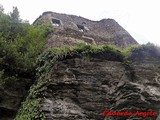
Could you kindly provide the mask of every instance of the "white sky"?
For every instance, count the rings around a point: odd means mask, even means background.
[[[159,32],[160,26],[160,12],[159,14],[160,8],[160,1],[158,0],[0,0],[0,4],[4,6],[5,12],[6,13],[13,10],[12,9],[13,6],[17,6],[20,12],[20,17],[25,20],[29,20],[30,22],[31,23],[45,11],[50,11],[62,13],[71,14],[84,17],[93,20],[99,20],[105,18],[112,18],[114,19],[125,29],[140,43],[144,43],[151,42],[160,46],[160,36]]]

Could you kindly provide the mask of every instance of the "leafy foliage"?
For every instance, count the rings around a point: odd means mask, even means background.
[[[40,103],[42,100],[43,99],[38,98],[40,99],[34,99],[30,100],[28,99],[24,102],[23,103],[21,109],[20,108],[19,112],[16,117],[15,120],[44,120],[45,117],[43,112],[39,110],[41,106]]]
[[[21,21],[18,9],[17,7],[13,7],[13,10],[10,14],[10,16],[13,21],[18,23],[21,22]]]
[[[37,29],[38,28],[44,31],[46,36],[52,32],[53,30],[53,28],[51,24],[47,24],[43,21],[42,20],[38,20],[35,24],[34,22],[34,27],[35,25]]]
[[[126,56],[128,58],[133,59],[131,60],[136,59],[134,58],[141,60],[139,59],[144,59],[148,57],[148,58],[152,58],[150,57],[155,58],[160,57],[160,47],[155,45],[151,43],[149,43],[145,44],[136,46],[132,46],[128,48],[125,50],[123,50],[123,52]]]
[[[31,25],[27,23],[22,22],[22,21],[19,16],[19,12],[17,8],[18,7],[14,7],[12,13],[11,11],[10,15],[4,14],[2,10],[1,9],[0,16],[0,68],[0,86],[6,88],[12,89],[16,89],[20,87],[19,86],[23,85],[23,82],[28,84],[27,80],[34,82],[36,75],[36,69],[35,71],[36,65],[36,60],[38,56],[42,52],[45,45],[45,41],[47,30],[46,32],[45,26],[43,26],[44,28],[36,26]],[[40,107],[40,103],[42,99],[34,97],[34,99],[31,99],[27,98],[25,102],[24,101],[21,108],[19,111],[20,114],[17,115],[16,120],[39,119],[43,120],[44,119],[44,115],[43,114],[39,109]],[[31,91],[35,90],[36,92],[36,89],[31,90]]]
[[[141,46],[139,45],[134,45],[130,46],[126,48],[121,50],[122,52],[125,56],[129,56],[132,52],[133,50],[139,48]]]
[[[43,30],[35,26],[24,23],[20,23],[20,21],[15,21],[15,20],[12,15],[12,17],[3,13],[0,13],[0,23],[4,23],[0,25],[0,72],[1,70],[0,81],[1,85],[3,84],[4,86],[10,82],[11,84],[14,80],[15,81],[19,80],[19,78],[27,78],[34,79],[35,77],[35,65],[36,59],[38,56],[42,51],[44,47],[45,43],[46,32]],[[17,14],[18,10],[19,9],[15,8],[13,14]],[[19,15],[16,16],[19,17]],[[19,19],[21,18],[16,18]]]
[[[4,11],[4,9],[2,5],[0,5],[0,13],[3,13]]]

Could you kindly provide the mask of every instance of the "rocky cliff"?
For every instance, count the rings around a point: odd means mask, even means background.
[[[98,21],[92,21],[81,17],[50,12],[46,12],[33,23],[36,25],[44,23],[53,26],[53,32],[49,34],[47,41],[46,50],[41,54],[37,60],[37,74],[35,83],[26,75],[22,76],[23,82],[19,79],[14,86],[11,83],[9,88],[0,88],[0,120],[26,120],[104,120],[160,120],[159,111],[160,113],[160,48],[151,44],[139,46],[125,52],[124,51],[109,45],[115,45],[122,48],[126,48],[131,45],[137,45],[138,43],[130,36],[128,32],[121,27],[114,19],[105,19]]]
[[[6,87],[7,86],[0,87],[0,120],[13,120],[15,117],[20,105],[21,105],[21,103],[24,99],[28,93],[29,88],[33,83],[34,82],[30,80],[32,79],[27,79],[23,78],[24,81],[20,80],[22,81],[17,81],[17,83],[15,84],[10,84],[10,85]]]
[[[129,46],[131,45],[138,44],[131,35],[114,20],[112,19],[103,19],[99,21],[95,21],[89,20],[85,18],[79,16],[63,14],[52,12],[44,12],[33,24],[37,25],[43,23],[53,26],[53,31],[48,38],[48,42],[47,47],[58,47],[75,45],[80,43],[91,44],[101,45],[108,44],[116,45],[116,46],[124,48]]]
[[[64,50],[59,50],[55,49],[44,52],[39,59],[39,66],[38,70],[40,76],[36,83],[31,87],[30,93],[25,102],[21,108],[17,116],[17,120],[29,118],[34,119],[57,120],[145,120],[160,120],[158,117],[160,108],[160,48],[151,45],[148,45],[133,49],[131,53],[126,57],[119,51],[106,46],[102,48],[95,48],[91,46],[83,46],[76,48],[67,48]],[[131,112],[129,113],[123,114],[120,116],[114,114],[105,114],[110,110],[120,112]]]

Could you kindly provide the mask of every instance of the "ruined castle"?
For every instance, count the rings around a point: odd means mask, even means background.
[[[58,47],[74,45],[80,43],[90,44],[103,45],[108,44],[115,45],[119,47],[124,48],[131,45],[138,44],[136,40],[123,28],[114,20],[112,19],[103,19],[99,21],[93,21],[79,16],[63,14],[52,12],[44,12],[40,17],[35,20],[33,24],[35,24],[39,21],[43,21],[44,23],[49,24],[53,26],[53,33],[51,33],[48,37],[47,47]]]

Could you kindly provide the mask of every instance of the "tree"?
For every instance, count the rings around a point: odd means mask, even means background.
[[[0,5],[0,13],[4,13],[4,9],[2,5]]]
[[[22,22],[21,21],[18,9],[17,7],[13,7],[13,10],[10,14],[11,19],[15,22],[18,23]]]
[[[17,86],[13,83],[17,84],[19,80],[23,80],[27,79],[34,80],[36,72],[35,67],[36,69],[36,60],[38,56],[42,51],[45,45],[45,34],[46,32],[44,30],[32,25],[23,22],[19,23],[15,22],[12,17],[4,13],[0,13],[0,87],[3,86],[8,87],[13,86]]]

